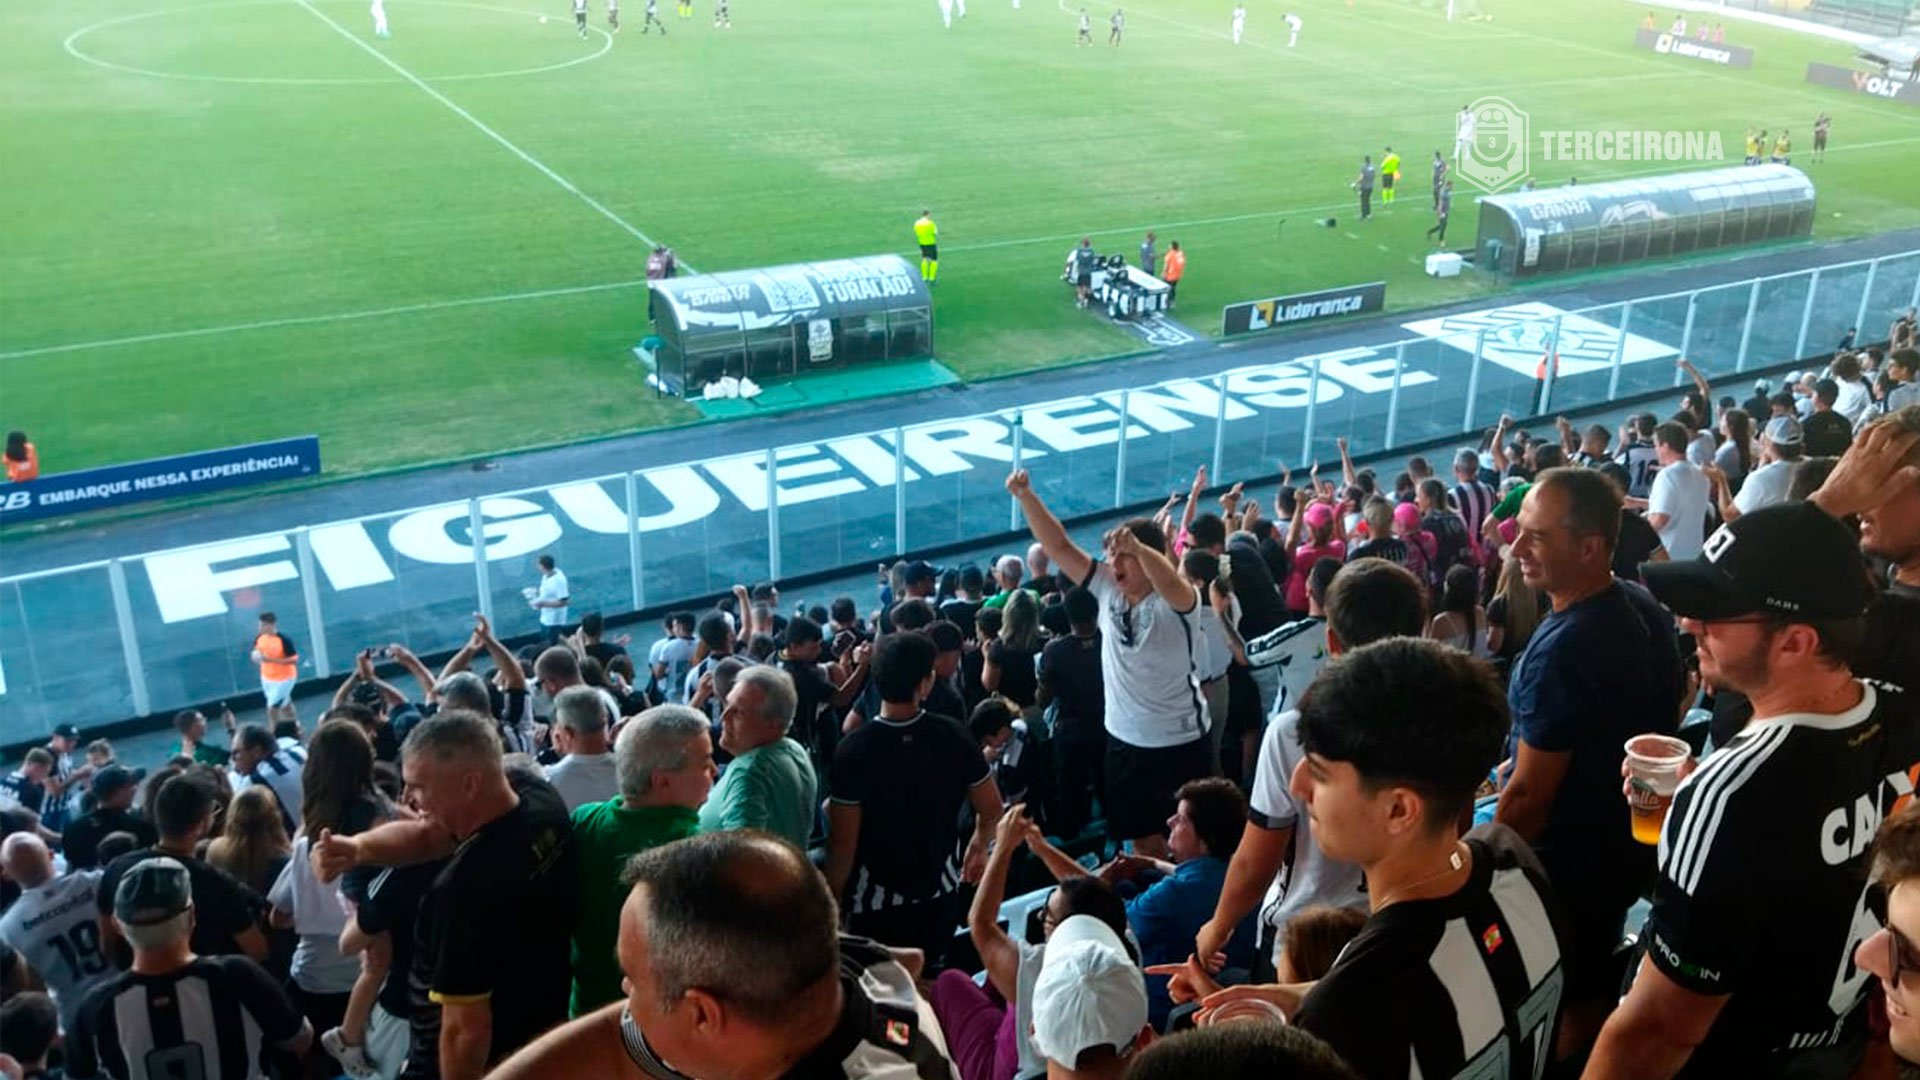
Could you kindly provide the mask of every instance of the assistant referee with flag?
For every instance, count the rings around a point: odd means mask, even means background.
[[[938,268],[937,241],[937,227],[931,216],[931,209],[924,209],[922,215],[914,224],[913,229],[921,254],[921,271],[923,279],[931,285],[936,279]]]

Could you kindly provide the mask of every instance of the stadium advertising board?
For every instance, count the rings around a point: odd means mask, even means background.
[[[653,283],[653,290],[667,301],[683,327],[755,330],[814,320],[824,311],[883,309],[902,300],[925,299],[926,290],[915,271],[897,257],[872,257],[829,261],[670,279]]]
[[[1754,53],[1752,49],[1724,43],[1712,43],[1652,30],[1641,29],[1636,32],[1636,45],[1663,54],[1729,67],[1746,69],[1752,67]]]
[[[44,476],[36,480],[8,484],[0,490],[0,525],[52,516],[76,513],[150,500],[221,490],[317,474],[321,468],[318,436],[305,436]]]
[[[1880,74],[1809,61],[1804,81],[1817,85],[1849,91],[1914,107],[1920,108],[1920,82],[1899,79]]]
[[[1340,316],[1381,310],[1384,303],[1385,282],[1374,282],[1340,288],[1271,298],[1230,305],[1223,309],[1223,333],[1229,335],[1317,321]]]

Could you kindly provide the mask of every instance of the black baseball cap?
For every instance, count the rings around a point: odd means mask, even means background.
[[[1843,619],[1861,616],[1876,595],[1852,533],[1846,526],[1809,502],[1782,504],[1744,514],[1706,538],[1701,556],[1687,562],[1642,563],[1642,578],[1655,597],[1680,617],[1715,620],[1768,612],[1789,619]]]
[[[131,769],[118,765],[110,765],[98,771],[90,784],[95,797],[107,795],[126,787],[138,783],[146,774],[144,769]]]
[[[937,576],[935,569],[931,564],[923,560],[915,560],[906,566],[903,573],[903,581],[910,583],[935,580]]]
[[[50,733],[54,736],[74,740],[80,738],[80,730],[73,723],[63,723],[54,727]]]
[[[174,858],[154,857],[142,860],[125,872],[117,886],[114,899],[114,915],[120,922],[133,926],[161,923],[186,911],[192,904],[191,878],[185,866]]]

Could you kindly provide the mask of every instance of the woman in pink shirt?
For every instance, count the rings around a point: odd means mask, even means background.
[[[1304,490],[1298,493],[1298,509],[1288,525],[1287,546],[1293,553],[1292,567],[1286,583],[1286,604],[1296,619],[1305,617],[1308,606],[1307,581],[1314,564],[1325,556],[1344,561],[1346,550],[1342,524],[1330,505],[1313,500],[1311,492]],[[1309,535],[1306,542],[1298,543],[1303,524]]]

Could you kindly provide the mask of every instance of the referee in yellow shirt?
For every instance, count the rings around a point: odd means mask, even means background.
[[[1401,157],[1388,146],[1380,166],[1380,172],[1384,203],[1391,204],[1395,201],[1395,191],[1401,168]]]
[[[931,210],[927,208],[913,226],[914,232],[921,254],[921,271],[923,279],[931,285],[936,279],[938,268],[937,241],[937,227],[931,216]]]

